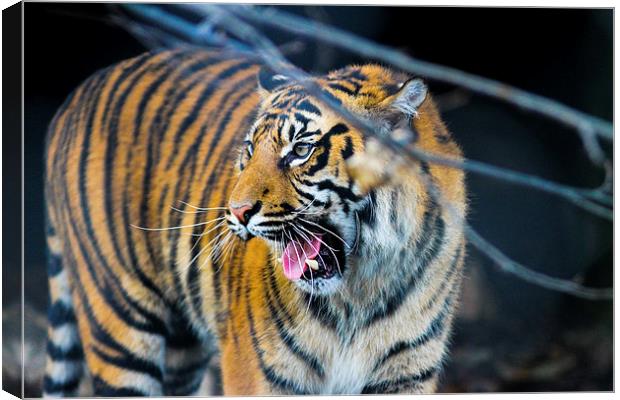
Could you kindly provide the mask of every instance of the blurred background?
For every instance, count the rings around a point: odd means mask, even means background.
[[[473,8],[282,6],[287,11],[321,21],[396,48],[415,57],[491,78],[559,101],[577,109],[611,121],[613,117],[613,10],[607,9]],[[452,342],[452,355],[444,371],[440,392],[613,391],[613,321],[611,301],[588,301],[540,288],[503,273],[480,253],[470,246],[462,301]],[[25,346],[26,396],[39,396],[44,362],[47,285],[45,267],[43,176],[43,147],[46,128],[55,111],[74,88],[96,70],[147,50],[145,43],[114,22],[117,9],[111,4],[24,3],[25,97],[24,167],[25,181]],[[471,208],[470,222],[479,233],[514,259],[548,275],[575,280],[594,287],[611,287],[613,271],[612,224],[551,195],[471,174],[467,175]],[[428,85],[438,102],[445,120],[467,157],[576,186],[597,187],[604,179],[604,171],[590,163],[575,132],[510,106],[432,81]],[[14,364],[3,362],[4,389],[18,388],[20,343],[19,330],[9,323],[19,312],[19,264],[4,265],[3,342],[5,356],[15,357]],[[287,55],[292,61],[309,72],[320,73],[352,63],[373,61],[337,49],[265,27],[263,31],[278,44],[295,42],[304,49]],[[19,237],[4,237],[5,247],[19,246]]]

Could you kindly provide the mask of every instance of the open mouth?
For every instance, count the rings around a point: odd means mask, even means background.
[[[309,281],[319,279],[329,279],[342,274],[346,264],[346,258],[343,244],[331,233],[323,232],[322,234],[316,233],[300,236],[291,235],[291,240],[287,243],[282,255],[282,263],[284,275],[291,281],[305,280]]]

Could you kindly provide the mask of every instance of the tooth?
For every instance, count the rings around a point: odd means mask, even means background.
[[[310,268],[314,270],[318,270],[319,268],[319,266],[318,261],[311,259],[306,259],[306,263]]]

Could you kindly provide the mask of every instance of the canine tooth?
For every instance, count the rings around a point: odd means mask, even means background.
[[[306,259],[306,263],[310,268],[314,270],[318,270],[319,268],[319,266],[318,261],[311,259]]]

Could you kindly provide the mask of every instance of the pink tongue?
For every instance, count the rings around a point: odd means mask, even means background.
[[[304,244],[294,241],[289,242],[284,251],[282,257],[283,271],[286,277],[290,280],[299,280],[306,270],[307,270],[308,266],[305,262],[306,258],[313,259],[318,255],[321,244],[320,239],[322,235],[316,235],[317,237],[312,239],[310,243],[304,242]]]

